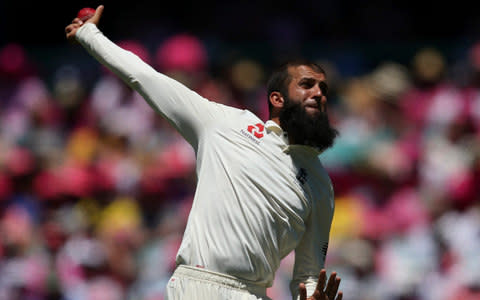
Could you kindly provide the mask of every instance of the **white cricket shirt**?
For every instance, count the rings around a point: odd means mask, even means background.
[[[242,280],[268,287],[272,285],[275,273],[283,257],[295,249],[295,265],[291,287],[295,299],[299,282],[306,282],[309,295],[314,290],[320,269],[324,266],[334,208],[334,197],[331,181],[319,159],[320,152],[308,146],[290,145],[282,129],[271,120],[265,123],[250,111],[233,108],[207,100],[178,82],[156,71],[132,53],[122,49],[106,38],[94,24],[87,23],[77,31],[76,37],[89,53],[141,94],[151,106],[171,123],[193,147],[197,158],[196,169],[198,180],[195,196],[182,242],[177,255],[177,264],[198,265],[210,270],[234,276]]]

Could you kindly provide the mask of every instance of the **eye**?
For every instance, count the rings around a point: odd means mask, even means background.
[[[313,87],[315,83],[314,81],[306,79],[307,80],[302,80],[299,84],[301,87],[306,88],[308,89]]]
[[[321,90],[323,95],[326,96],[328,95],[328,85],[324,82],[320,82],[319,85],[320,90]]]

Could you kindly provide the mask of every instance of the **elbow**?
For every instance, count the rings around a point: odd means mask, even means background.
[[[143,81],[147,77],[144,71],[140,70],[135,70],[130,73],[128,77],[128,82],[133,85],[136,85]]]
[[[145,70],[141,69],[139,70],[135,70],[130,73],[127,79],[128,80],[128,84],[133,88],[137,90],[141,89],[142,86],[145,86],[149,79],[150,81],[151,79],[151,74],[150,74]]]

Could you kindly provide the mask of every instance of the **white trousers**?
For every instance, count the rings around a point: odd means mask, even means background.
[[[235,300],[272,300],[266,296],[266,288],[264,287],[241,281],[231,276],[195,267],[183,265],[179,265],[168,282],[165,295],[165,300]]]

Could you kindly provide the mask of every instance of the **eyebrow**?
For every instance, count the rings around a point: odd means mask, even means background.
[[[321,81],[319,81],[319,86],[322,91],[323,94],[327,95],[329,88],[327,83],[323,80]],[[302,77],[299,81],[299,83],[306,82],[310,83],[318,81],[315,78],[311,77]]]
[[[316,79],[312,77],[302,77],[299,81],[299,82],[308,81],[316,81]]]

